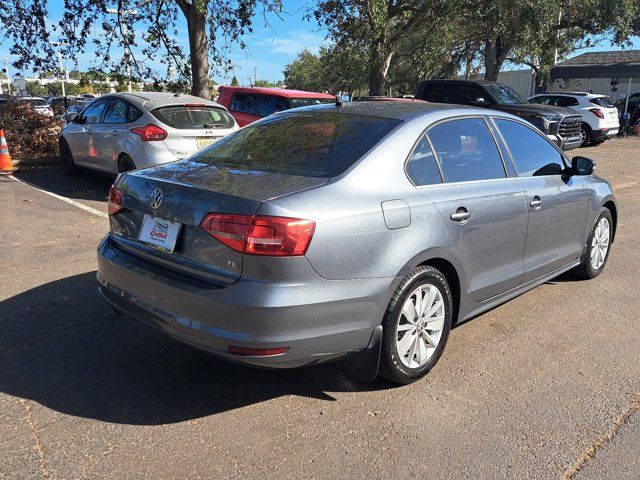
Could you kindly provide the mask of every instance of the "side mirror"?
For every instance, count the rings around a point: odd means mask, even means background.
[[[592,175],[596,162],[593,160],[586,157],[579,156],[572,158],[572,175]]]
[[[65,116],[64,117],[67,123],[71,123],[75,121],[78,116],[78,113],[76,112],[72,112],[65,114]]]
[[[477,106],[484,106],[488,104],[487,100],[483,97],[477,97],[473,100],[472,100],[471,104]]]

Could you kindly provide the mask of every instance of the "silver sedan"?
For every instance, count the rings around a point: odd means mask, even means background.
[[[532,125],[515,116],[492,110],[413,102],[362,102],[297,109],[279,113],[250,125],[181,162],[119,175],[109,195],[110,229],[98,251],[100,293],[118,311],[153,326],[179,340],[229,360],[266,367],[285,368],[345,358],[349,371],[366,380],[379,374],[395,382],[408,383],[426,374],[439,359],[452,327],[570,270],[587,279],[603,272],[615,234],[618,208],[609,183],[593,174],[594,162],[581,156],[571,160]]]
[[[161,164],[184,158],[213,143],[239,128],[236,122],[223,106],[211,101],[188,95],[158,92],[133,92],[107,95],[92,102],[78,114],[71,114],[67,125],[63,128],[59,141],[60,154],[67,172],[72,173],[79,167],[92,169],[110,173],[117,173]]]

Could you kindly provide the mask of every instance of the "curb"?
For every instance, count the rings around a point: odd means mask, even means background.
[[[44,157],[13,158],[12,161],[15,168],[28,168],[50,166],[59,166],[63,164],[59,156],[48,156]]]

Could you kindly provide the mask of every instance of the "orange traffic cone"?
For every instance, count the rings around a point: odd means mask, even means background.
[[[4,132],[3,130],[0,130],[0,174],[11,174],[16,170],[13,166],[9,152]]]

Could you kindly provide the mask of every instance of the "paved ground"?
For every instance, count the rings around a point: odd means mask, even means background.
[[[614,183],[621,205],[619,232],[605,273],[592,282],[581,282],[568,277],[559,278],[453,330],[444,357],[426,379],[404,388],[380,383],[366,386],[349,378],[335,365],[280,372],[262,371],[223,363],[113,313],[97,295],[95,281],[95,248],[107,228],[107,220],[8,178],[0,180],[0,478],[431,478],[525,478],[640,479],[640,331],[638,327],[640,252],[640,138],[629,138],[578,152],[599,160],[597,171]],[[16,177],[104,212],[106,192],[112,179],[86,174],[67,179],[57,167],[21,171]]]

